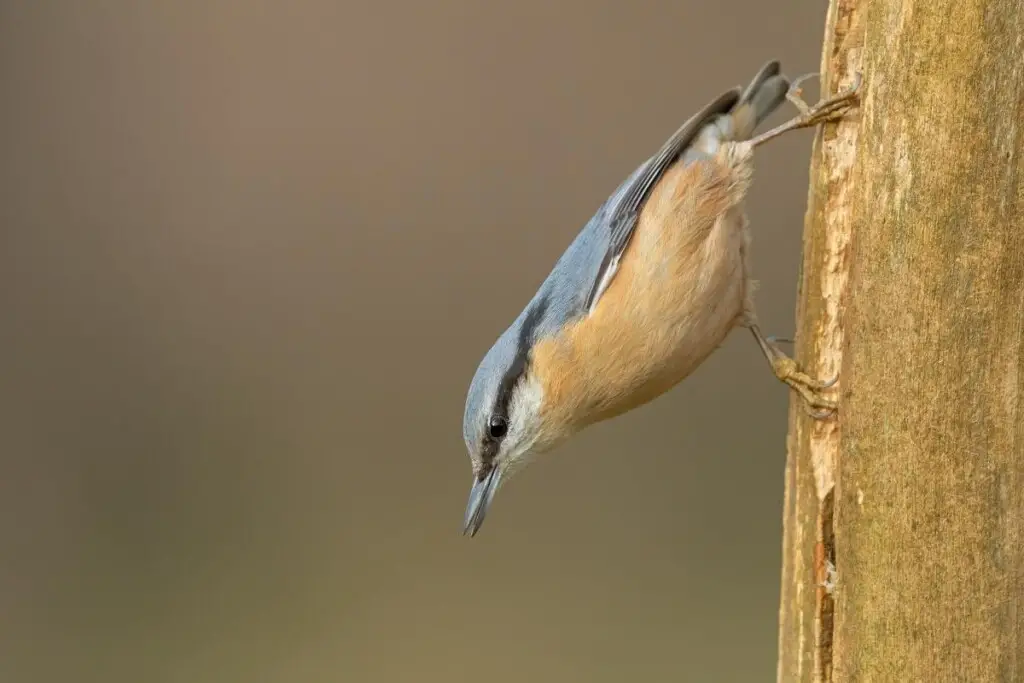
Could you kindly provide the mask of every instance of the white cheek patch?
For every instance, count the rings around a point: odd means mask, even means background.
[[[515,468],[524,464],[541,434],[540,412],[543,400],[543,390],[539,383],[529,378],[524,378],[516,388],[510,406],[510,423],[508,433],[499,450],[499,458],[506,468]]]

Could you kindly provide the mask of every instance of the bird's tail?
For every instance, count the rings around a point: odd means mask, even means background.
[[[773,60],[764,65],[758,72],[743,92],[739,94],[732,107],[707,121],[700,130],[682,159],[687,160],[695,156],[710,156],[716,154],[723,142],[737,142],[750,139],[758,126],[774,112],[785,99],[790,87],[790,80],[781,72],[780,62]]]
[[[781,71],[780,62],[773,60],[764,65],[754,77],[728,115],[727,130],[722,130],[724,138],[738,141],[749,139],[759,125],[773,113],[785,99],[790,87],[790,81]]]

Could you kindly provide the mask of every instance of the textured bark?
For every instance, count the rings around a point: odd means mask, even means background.
[[[1024,681],[1024,414],[1024,216],[1024,7],[1019,0],[833,0],[829,11],[822,62],[824,89],[832,93],[849,83],[855,70],[863,73],[860,107],[846,120],[819,132],[814,148],[798,313],[798,359],[811,371],[827,378],[841,368],[839,418],[815,424],[793,400],[786,477],[779,681]],[[826,559],[837,567],[834,589],[825,589]]]

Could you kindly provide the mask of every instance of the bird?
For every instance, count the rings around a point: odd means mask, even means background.
[[[753,149],[785,132],[840,119],[856,99],[860,78],[848,89],[811,107],[800,98],[799,83],[815,73],[790,82],[777,59],[764,64],[744,90],[739,85],[722,93],[693,115],[648,159],[628,176],[581,229],[526,306],[483,356],[469,385],[463,418],[463,436],[470,458],[473,476],[462,533],[476,536],[499,488],[537,456],[552,451],[585,428],[643,406],[679,384],[707,358],[736,326],[749,329],[777,378],[798,393],[811,416],[822,420],[835,413],[838,403],[821,395],[839,379],[823,382],[806,374],[758,326],[752,295],[749,224],[743,203],[752,179]],[[755,129],[787,99],[800,111],[797,116],[754,138]]]

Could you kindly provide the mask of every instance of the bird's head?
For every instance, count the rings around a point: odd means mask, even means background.
[[[533,351],[545,311],[545,305],[529,307],[491,348],[478,366],[467,395],[463,424],[463,434],[472,465],[473,481],[466,511],[464,532],[472,536],[478,531],[497,491],[518,471],[538,455],[550,450],[574,432],[575,428],[563,411],[553,409],[545,401],[553,396],[545,369],[535,364]]]

